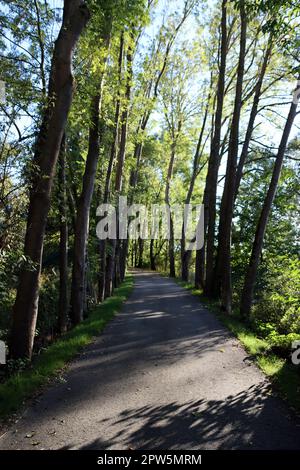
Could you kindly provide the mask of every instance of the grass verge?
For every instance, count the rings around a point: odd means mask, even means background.
[[[218,317],[221,322],[237,337],[257,365],[269,378],[274,385],[280,396],[287,401],[292,409],[298,413],[300,412],[300,377],[298,368],[290,363],[289,361],[278,356],[271,352],[271,345],[267,340],[259,338],[251,328],[252,327],[247,325],[236,315],[229,316],[221,313],[216,302],[212,302],[203,296],[201,291],[195,289],[193,285],[177,280],[178,284],[191,291],[192,294],[198,296],[203,304]]]
[[[68,362],[85,346],[92,342],[93,338],[101,332],[107,324],[120,309],[123,303],[129,295],[133,287],[133,277],[129,275],[120,287],[116,289],[113,296],[107,299],[100,305],[93,309],[87,319],[64,335],[40,354],[39,356],[35,357],[30,368],[19,372],[13,375],[6,381],[0,385],[0,417],[2,420],[7,418],[21,407],[26,399],[32,397],[35,393],[61,370],[65,367]]]

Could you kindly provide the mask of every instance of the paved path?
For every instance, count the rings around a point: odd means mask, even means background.
[[[151,273],[135,273],[135,290],[121,312],[107,327],[104,332],[70,367],[64,377],[66,381],[55,384],[40,397],[38,401],[30,406],[20,421],[0,439],[0,449],[202,449],[300,449],[300,423],[290,415],[285,405],[277,398],[270,394],[268,383],[260,371],[248,360],[245,352],[238,343],[217,320],[200,304],[198,299],[172,281]]]

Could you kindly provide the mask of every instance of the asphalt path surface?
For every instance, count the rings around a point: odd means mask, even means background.
[[[121,311],[98,338],[71,364],[65,374],[30,404],[21,418],[0,438],[0,449],[141,449],[145,450],[168,449],[300,449],[300,422],[290,412],[285,404],[271,392],[269,382],[253,363],[239,343],[200,302],[197,298],[171,280],[158,275],[145,272],[135,272],[135,288]]]

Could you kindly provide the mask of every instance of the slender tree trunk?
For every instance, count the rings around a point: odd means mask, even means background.
[[[141,238],[139,238],[138,241],[138,268],[143,268],[143,263],[144,245],[144,240]]]
[[[207,231],[206,244],[206,252],[205,293],[209,298],[212,294],[213,284],[214,258],[215,252],[215,235],[216,213],[216,201],[218,173],[220,162],[220,147],[221,139],[222,119],[225,91],[225,79],[227,55],[227,0],[223,0],[222,5],[221,34],[220,66],[217,90],[217,105],[214,124],[214,132],[212,140],[205,191],[206,206],[205,213],[205,227]],[[202,256],[204,259],[204,252]]]
[[[156,271],[156,262],[154,252],[154,239],[151,239],[150,242],[150,266],[151,270]]]
[[[256,85],[254,97],[251,111],[247,128],[245,139],[243,146],[236,173],[235,190],[235,200],[238,193],[241,180],[243,172],[244,166],[248,156],[250,143],[253,133],[255,121],[258,114],[258,108],[260,100],[263,82],[267,69],[269,61],[271,56],[273,44],[272,37],[270,37],[269,42],[263,61],[261,69],[258,80]]]
[[[105,290],[105,282],[106,260],[106,240],[100,240],[99,247],[99,263],[98,284],[98,302],[100,303],[104,301],[105,295],[104,288]]]
[[[205,272],[204,274],[205,268],[205,248],[196,251],[195,273],[195,288],[198,289],[204,289],[204,278]]]
[[[299,84],[298,86],[298,91],[295,95],[293,103],[291,105],[289,113],[283,133],[274,167],[272,176],[257,226],[249,264],[246,272],[240,307],[241,314],[245,317],[249,317],[250,312],[253,299],[255,283],[256,282],[258,267],[263,245],[264,237],[273,202],[276,194],[282,168],[283,161],[291,131],[297,112],[297,107],[299,99]],[[296,99],[296,94],[298,95]]]
[[[188,282],[189,280],[189,268],[191,257],[192,252],[191,251],[187,251],[185,250],[182,256],[182,274],[181,276],[183,281]]]
[[[115,280],[114,286],[117,287],[120,285],[121,281],[121,277],[120,262],[120,245],[118,242],[116,246],[115,259],[115,271],[114,282]]]
[[[71,295],[71,304],[70,315],[73,325],[80,323],[83,318],[86,292],[85,288],[86,284],[85,279],[86,269],[87,246],[89,227],[89,213],[93,195],[100,150],[100,114],[103,90],[104,74],[104,69],[99,80],[97,92],[93,97],[91,103],[91,123],[89,131],[89,145],[84,174],[81,194],[78,201],[75,231],[74,238],[73,262]],[[106,50],[108,49],[110,40],[110,26],[104,38]],[[107,54],[103,65],[104,67],[107,59]]]
[[[120,146],[117,160],[116,169],[115,191],[116,195],[120,195],[122,191],[123,176],[126,153],[128,126],[129,110],[133,73],[133,54],[132,45],[129,45],[126,57],[127,61],[126,79],[125,102],[124,108],[121,115],[121,127]],[[112,248],[111,259],[110,263],[115,265],[116,280],[115,285],[117,286],[124,278],[126,267],[127,246],[124,245],[125,251],[122,251],[121,240],[111,240]],[[131,36],[132,44],[134,39],[134,32]]]
[[[175,278],[176,277],[175,260],[174,238],[174,233],[173,218],[171,214],[170,216],[170,230],[169,249],[169,274],[171,278]]]
[[[65,135],[61,146],[61,150],[59,160],[59,170],[58,174],[59,188],[59,202],[60,224],[60,235],[59,258],[59,270],[60,274],[59,295],[58,322],[58,328],[60,333],[64,333],[67,329],[68,296],[68,232],[67,209],[66,181],[65,162]]]
[[[84,293],[85,279],[86,249],[88,236],[89,222],[89,212],[94,188],[94,184],[99,154],[99,119],[100,93],[93,98],[92,111],[92,123],[89,134],[89,149],[86,162],[85,172],[83,178],[83,182],[82,191],[78,202],[75,232],[74,237],[73,268],[72,276],[71,299],[71,307],[70,314],[72,322],[75,325],[81,322],[83,318],[84,303],[85,291]]]
[[[75,232],[76,222],[76,204],[73,193],[72,194],[72,190],[69,186],[69,188],[67,188],[67,199],[69,211],[71,219],[71,224],[73,231],[74,232]]]
[[[132,242],[131,247],[131,267],[134,267],[134,246]]]
[[[126,150],[128,127],[129,107],[130,103],[133,73],[133,51],[131,46],[129,46],[126,56],[127,60],[127,71],[126,73],[127,77],[126,82],[125,101],[125,105],[121,115],[121,130],[120,145],[116,168],[116,173],[115,190],[119,193],[122,189],[122,183],[124,166],[125,162]],[[133,40],[133,37],[130,38]]]
[[[128,239],[122,241],[120,249],[120,278],[121,282],[123,282],[125,278],[126,272],[126,268],[128,256]]]
[[[165,273],[167,271],[168,263],[169,255],[168,250],[165,251],[164,264],[164,269]]]
[[[187,194],[185,202],[186,205],[190,204],[193,192],[197,177],[201,169],[199,167],[200,162],[202,154],[203,154],[204,146],[201,148],[205,129],[207,120],[209,107],[210,95],[209,95],[207,104],[204,116],[203,122],[199,136],[197,145],[193,161],[193,169]],[[182,280],[188,282],[189,278],[189,267],[191,256],[191,251],[186,249],[185,237],[184,226],[184,221],[182,226],[181,247],[181,274]]]
[[[137,268],[137,259],[138,261],[137,255],[138,251],[137,250],[137,242],[138,241],[134,240],[134,267]]]
[[[59,153],[73,94],[73,79],[71,66],[74,50],[81,34],[89,18],[89,12],[83,0],[65,0],[62,26],[55,44],[50,74],[48,96],[48,104],[39,133],[33,162],[35,170],[33,177],[29,204],[27,226],[25,240],[24,254],[30,262],[21,270],[16,299],[13,312],[13,321],[11,335],[10,354],[14,359],[27,357],[31,359],[38,309],[39,281],[41,268],[43,245],[46,223],[50,205],[50,198],[56,164]]]
[[[222,310],[230,314],[231,313],[232,293],[231,268],[231,237],[233,210],[234,205],[236,169],[238,156],[239,140],[239,129],[242,101],[243,84],[245,60],[247,27],[247,21],[245,11],[245,1],[241,0],[240,5],[241,32],[240,35],[240,49],[236,88],[236,92],[234,109],[231,128],[228,155],[225,182],[224,190],[221,205],[219,232],[217,278],[220,282],[221,306]]]
[[[104,202],[108,202],[109,198],[111,181],[114,161],[117,153],[118,142],[119,126],[121,106],[121,99],[120,94],[122,74],[124,47],[124,32],[121,33],[118,66],[118,73],[119,87],[115,113],[115,125],[111,150],[111,154],[108,169],[106,181],[105,198]],[[105,275],[104,296],[108,297],[112,295],[114,283],[115,265],[116,240],[109,240],[107,244],[108,248],[108,253],[106,258]],[[118,176],[118,181],[121,185],[122,177],[122,170]]]
[[[175,265],[174,242],[174,230],[173,219],[172,214],[170,209],[170,215],[169,246],[168,250],[169,254],[169,271],[170,277],[176,277]],[[172,177],[175,160],[176,139],[173,135],[173,141],[171,149],[171,154],[169,163],[166,183],[165,196],[165,204],[170,208],[170,185]],[[180,123],[179,128],[178,135],[180,131]]]

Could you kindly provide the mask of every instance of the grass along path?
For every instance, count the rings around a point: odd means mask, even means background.
[[[44,385],[56,376],[67,364],[77,354],[86,346],[93,341],[93,338],[101,333],[106,325],[120,309],[123,303],[128,297],[133,287],[133,277],[128,275],[122,285],[116,289],[113,296],[107,299],[101,304],[93,308],[87,319],[64,335],[51,345],[39,355],[35,357],[30,368],[21,371],[13,375],[0,385],[0,418],[3,420],[20,409],[26,399],[31,397]]]

